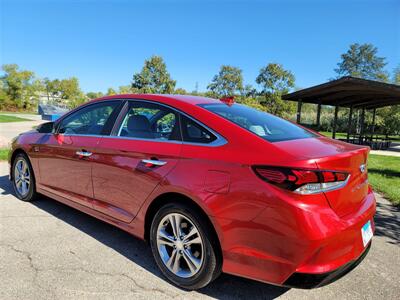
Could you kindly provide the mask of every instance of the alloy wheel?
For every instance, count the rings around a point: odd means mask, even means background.
[[[25,197],[29,192],[29,190],[31,182],[31,176],[28,164],[25,160],[21,158],[15,163],[14,172],[14,181],[16,189],[18,193],[21,197]]]
[[[198,273],[203,263],[204,257],[204,246],[202,238],[198,229],[188,217],[178,213],[170,213],[163,217],[157,229],[157,248],[162,261],[167,268],[175,275],[182,278],[188,278],[193,276]]]

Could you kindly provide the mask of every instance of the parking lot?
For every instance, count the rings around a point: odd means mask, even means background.
[[[143,242],[120,230],[48,198],[42,197],[34,203],[25,203],[15,198],[7,176],[7,163],[0,161],[0,299],[131,299],[168,298],[222,298],[271,299],[275,298],[292,299],[398,299],[400,295],[399,279],[400,275],[400,212],[385,200],[378,197],[377,229],[372,248],[366,259],[352,272],[340,280],[328,286],[313,290],[300,290],[277,287],[229,275],[223,275],[209,286],[197,292],[187,292],[179,289],[165,281],[154,263],[149,247]]]

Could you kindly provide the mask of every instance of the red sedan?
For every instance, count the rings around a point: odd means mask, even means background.
[[[45,123],[36,130],[20,135],[13,143],[10,158],[10,176],[17,196],[24,201],[34,200],[38,193],[48,196],[120,228],[142,239],[149,241],[156,263],[168,280],[185,289],[197,289],[205,286],[224,272],[278,285],[307,288],[322,286],[342,276],[356,266],[368,252],[374,230],[373,218],[376,207],[374,195],[368,183],[366,167],[368,148],[329,139],[277,117],[230,101],[191,96],[159,95],[117,95],[89,102],[68,113],[54,123]]]

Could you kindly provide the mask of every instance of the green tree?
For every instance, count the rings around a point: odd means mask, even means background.
[[[166,65],[162,57],[158,56],[152,56],[150,59],[146,60],[142,69],[141,72],[137,73],[133,75],[132,88],[135,92],[142,93],[155,93],[164,94],[173,93],[176,83],[176,81],[172,79],[169,73],[168,73]]]
[[[181,88],[177,88],[176,90],[175,88],[174,94],[187,95],[188,93],[185,89]]]
[[[400,85],[400,65],[399,65],[394,69],[393,76],[393,83],[399,85]]]
[[[382,108],[377,111],[377,115],[379,116],[377,124],[381,129],[382,133],[389,135],[400,134],[400,105],[395,105],[397,106],[391,106]]]
[[[31,110],[37,105],[40,90],[42,86],[38,80],[36,80],[33,72],[19,69],[18,65],[14,64],[6,64],[1,67],[4,73],[0,78],[1,85],[0,100],[0,104],[4,110],[4,108],[22,109]]]
[[[250,107],[254,108],[261,111],[268,111],[265,106],[261,104],[257,98],[240,96],[242,97],[239,97],[235,98],[235,101],[241,104],[246,105]]]
[[[131,86],[127,85],[125,86],[120,86],[119,89],[118,93],[121,94],[131,94],[132,92]]]
[[[107,93],[108,96],[115,95],[118,93],[112,88],[108,88]]]
[[[246,97],[248,97],[255,98],[257,95],[258,94],[256,89],[251,85],[250,84],[246,84],[244,87],[243,91],[243,95]]]
[[[220,98],[220,97],[233,96],[237,94],[241,94],[243,90],[243,81],[242,70],[236,67],[227,65],[222,65],[220,69],[219,73],[214,76],[211,83],[206,88],[211,92],[212,96]]]
[[[294,87],[295,83],[295,77],[289,70],[285,70],[281,64],[271,63],[260,69],[259,74],[256,79],[256,83],[262,86],[261,95],[264,95],[265,100],[263,103],[266,107],[267,111],[277,115],[286,117],[294,111],[294,104],[287,101],[282,100],[282,95],[287,93],[290,89]]]
[[[43,81],[44,84],[47,97],[48,102],[49,101],[60,98],[61,90],[61,81],[58,79],[50,80],[49,78],[45,78]]]
[[[386,59],[377,55],[378,51],[377,47],[376,47],[371,44],[361,44],[355,43],[350,46],[347,52],[341,55],[341,61],[337,64],[338,66],[335,71],[339,77],[346,76],[350,76],[373,80],[386,81],[388,80],[388,75],[384,68],[386,65]]]
[[[90,99],[94,99],[99,98],[104,96],[102,92],[88,92],[86,95],[87,98]]]
[[[86,98],[80,88],[79,84],[79,80],[75,77],[73,77],[66,79],[62,79],[59,83],[59,93],[61,101],[65,104],[72,108],[73,108],[85,102]]]

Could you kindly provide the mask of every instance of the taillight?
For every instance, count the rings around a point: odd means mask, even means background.
[[[258,176],[265,181],[281,188],[289,190],[299,194],[314,194],[338,189],[346,185],[350,176],[349,173],[332,171],[302,169],[281,167],[259,166],[253,166],[253,169]]]

